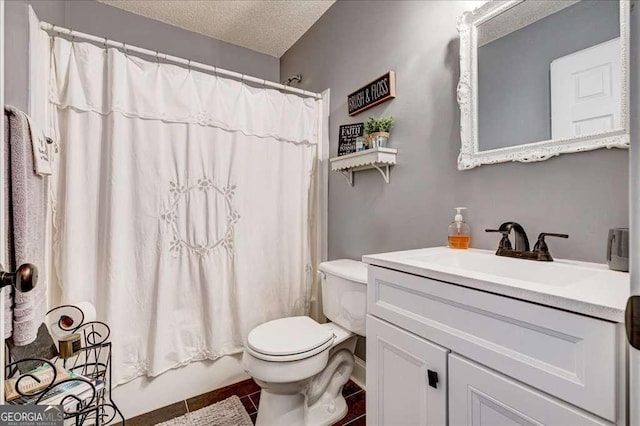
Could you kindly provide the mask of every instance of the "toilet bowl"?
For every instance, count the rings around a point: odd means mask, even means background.
[[[347,406],[341,392],[344,385],[350,378],[354,364],[353,354],[358,334],[365,336],[367,268],[365,264],[351,260],[336,260],[320,264],[323,307],[323,312],[333,322],[321,324],[309,317],[303,316],[283,318],[267,322],[256,327],[249,333],[242,360],[244,369],[262,389],[256,426],[287,425],[311,426],[328,425],[336,422],[347,414]]]

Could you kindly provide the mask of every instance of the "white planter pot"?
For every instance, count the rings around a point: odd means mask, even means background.
[[[388,132],[377,132],[369,134],[369,148],[372,149],[372,148],[385,147],[387,146],[390,135]]]

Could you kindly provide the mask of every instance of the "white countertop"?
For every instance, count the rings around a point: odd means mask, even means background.
[[[370,264],[480,290],[615,322],[624,322],[624,315],[627,300],[630,294],[630,282],[628,273],[609,270],[605,264],[600,264],[558,259],[554,259],[553,266],[546,262],[540,262],[496,256],[492,251],[475,249],[463,250],[456,250],[445,247],[434,247],[422,249],[367,255],[362,257],[363,262]],[[547,273],[555,269],[573,272],[582,277],[574,282],[546,284],[541,280],[526,280],[503,275],[466,269],[450,264],[428,260],[444,255],[460,256],[458,253],[468,253],[472,257],[484,259],[478,256],[490,255],[499,259],[489,258],[485,259],[497,264],[495,269],[524,270],[535,270],[537,264],[546,264]]]

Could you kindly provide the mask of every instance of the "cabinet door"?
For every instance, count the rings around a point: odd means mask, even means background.
[[[386,426],[447,425],[447,350],[383,321],[368,315],[366,328],[367,336],[367,361],[366,372],[367,394],[367,424]]]
[[[486,426],[537,425],[576,426],[613,425],[603,420],[595,417],[573,406],[537,391],[525,385],[454,354],[449,354],[449,418],[451,426]]]

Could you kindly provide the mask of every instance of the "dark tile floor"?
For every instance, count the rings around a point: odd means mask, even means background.
[[[131,419],[125,423],[129,426],[147,426],[156,424],[185,414],[189,411],[194,411],[234,395],[239,397],[254,423],[256,419],[260,398],[260,388],[251,378],[244,381],[227,386],[156,410]],[[342,392],[348,406],[348,414],[334,426],[366,426],[365,415],[366,406],[365,402],[366,392],[349,379]]]

